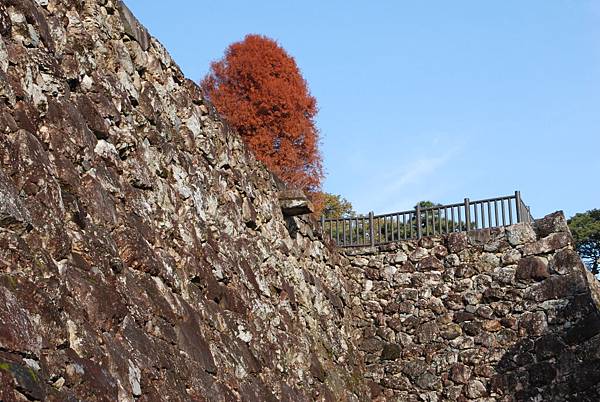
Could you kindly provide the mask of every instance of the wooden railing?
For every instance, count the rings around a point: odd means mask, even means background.
[[[412,210],[380,215],[375,215],[371,212],[366,216],[361,216],[341,218],[321,218],[321,226],[324,234],[336,242],[337,246],[342,247],[373,246],[430,236],[511,225],[515,223],[534,221],[529,208],[522,200],[520,192],[516,191],[513,195],[502,197],[472,201],[467,198],[461,203],[428,207],[424,208],[418,205]]]

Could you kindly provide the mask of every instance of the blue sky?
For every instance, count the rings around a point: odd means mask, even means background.
[[[275,38],[295,59],[320,107],[317,123],[321,133],[324,162],[327,174],[323,189],[343,196],[353,203],[357,212],[385,213],[411,208],[417,201],[425,199],[445,203],[510,194],[518,188],[536,217],[562,208],[568,216],[600,205],[600,0],[458,1],[313,1],[172,1],[124,0],[138,18],[163,43],[188,77],[198,82],[207,72],[211,61],[221,58],[226,46],[252,32]]]

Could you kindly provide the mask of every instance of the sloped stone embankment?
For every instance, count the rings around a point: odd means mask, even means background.
[[[573,248],[562,215],[553,215],[531,226],[521,225],[496,231],[460,234],[342,255],[325,244],[309,219],[283,217],[275,179],[247,150],[238,136],[227,129],[192,81],[186,79],[165,50],[118,0],[0,0],[0,401],[224,401],[511,400],[598,400],[598,333],[597,285],[585,272]]]
[[[360,362],[346,333],[350,323],[343,310],[347,296],[340,271],[324,245],[302,220],[282,217],[274,177],[250,155],[237,135],[230,133],[202,97],[197,86],[184,76],[161,44],[151,37],[119,0],[0,0],[0,400],[6,402],[26,400],[63,401],[183,401],[368,400]]]

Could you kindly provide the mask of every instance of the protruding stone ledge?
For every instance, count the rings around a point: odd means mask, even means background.
[[[278,196],[283,215],[287,217],[309,214],[315,211],[311,202],[301,190],[295,189],[286,189],[279,191]]]

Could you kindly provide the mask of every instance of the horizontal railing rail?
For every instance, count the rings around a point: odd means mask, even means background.
[[[529,222],[533,221],[530,209],[523,201],[519,191],[515,191],[514,195],[473,201],[466,197],[462,203],[424,207],[417,205],[415,209],[406,211],[377,215],[371,212],[367,215],[339,218],[321,218],[321,227],[324,234],[334,241],[340,247],[376,246],[404,240],[419,239],[425,236],[434,236],[451,233],[506,226],[522,222]]]

